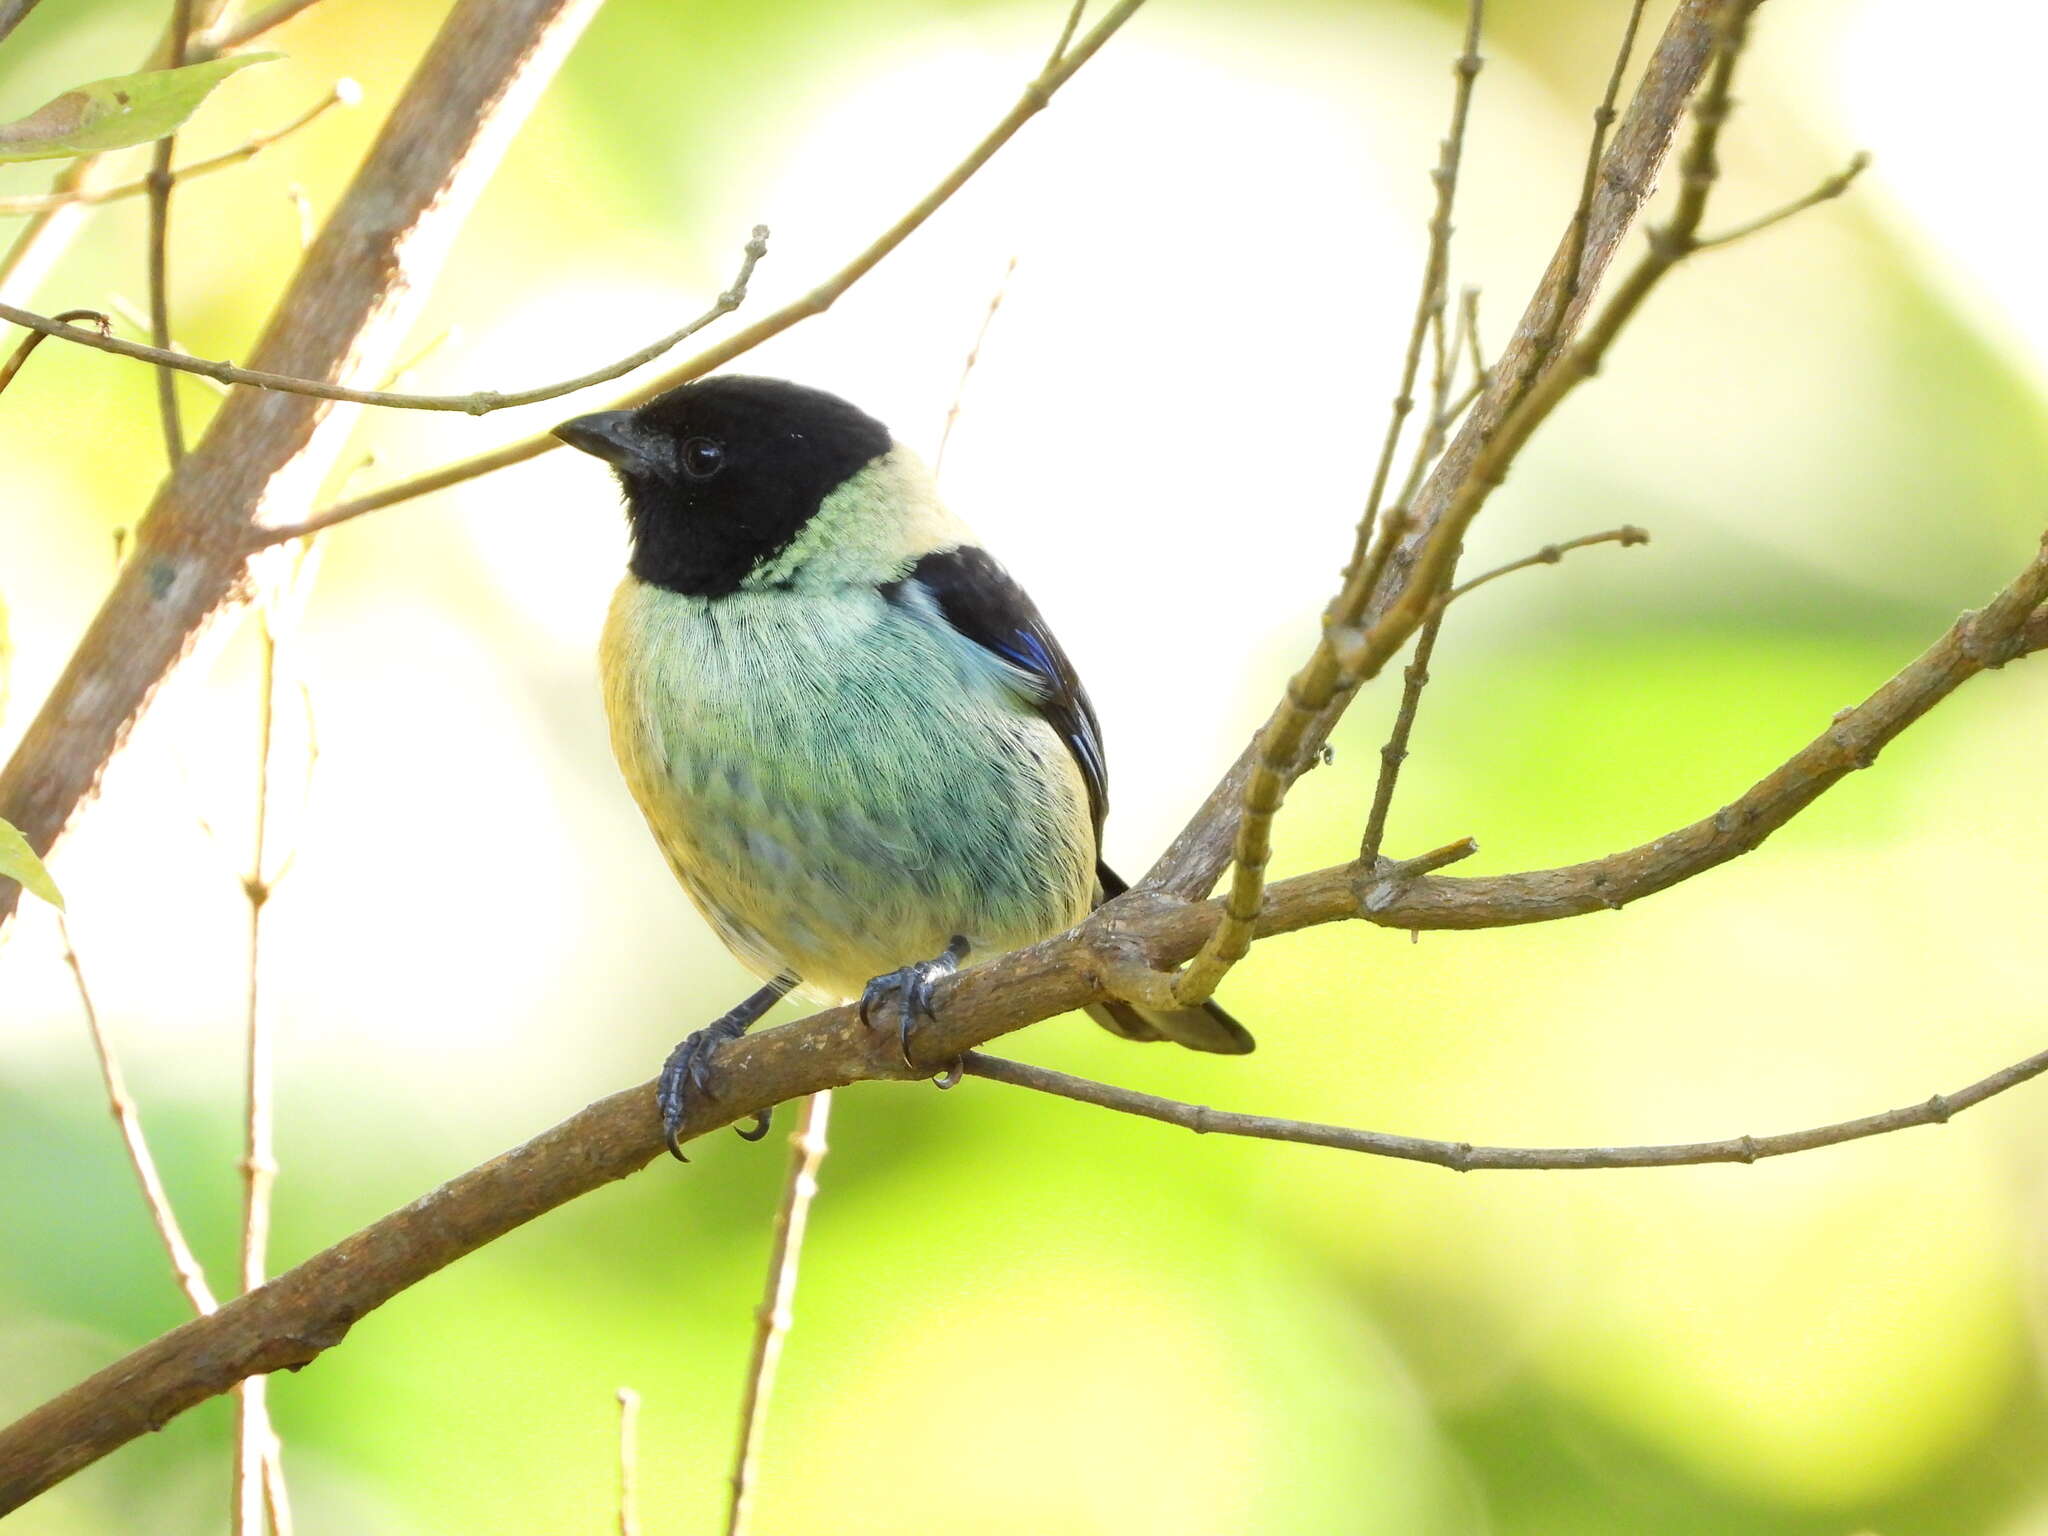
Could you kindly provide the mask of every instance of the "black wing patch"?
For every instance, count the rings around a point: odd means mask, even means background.
[[[1099,722],[1074,667],[1029,596],[984,549],[964,546],[923,555],[902,580],[881,589],[893,601],[903,584],[913,581],[925,589],[953,629],[1030,677],[1037,686],[1034,703],[1069,748],[1085,780],[1098,846],[1107,809],[1106,769]]]

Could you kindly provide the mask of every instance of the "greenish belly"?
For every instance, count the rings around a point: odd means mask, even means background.
[[[621,764],[677,876],[729,946],[762,976],[793,970],[811,993],[830,998],[854,997],[872,976],[937,954],[959,933],[982,959],[1066,928],[1086,913],[1093,890],[1094,841],[1082,783],[1065,746],[995,663],[954,647],[876,599],[873,607],[818,613],[795,599],[762,595],[740,610],[688,608],[632,616],[666,626],[660,647],[607,645],[608,697]],[[622,656],[660,655],[659,665],[624,665]]]

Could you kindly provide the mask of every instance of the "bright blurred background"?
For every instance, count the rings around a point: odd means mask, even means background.
[[[1746,1168],[1478,1176],[1179,1132],[973,1081],[952,1094],[880,1084],[842,1092],[764,1460],[761,1531],[1812,1535],[2048,1532],[2042,1091],[2026,1088],[1947,1126]],[[1656,539],[1505,581],[1454,614],[1393,819],[1392,853],[1476,835],[1475,873],[1578,861],[1659,834],[1734,797],[2006,580],[2034,545],[2048,463],[2035,77],[2048,19],[1997,0],[1780,0],[1761,13],[1714,223],[1800,194],[1863,147],[1877,164],[1851,197],[1682,271],[1528,457],[1472,538],[1471,569],[1628,520]],[[1412,295],[1460,17],[1451,4],[1156,1],[945,212],[836,307],[746,363],[845,391],[929,452],[992,293],[1017,261],[946,454],[944,488],[1041,600],[1101,706],[1115,770],[1111,857],[1135,874],[1277,696],[1348,547]],[[751,986],[673,887],[608,759],[591,654],[623,535],[602,468],[562,453],[335,532],[287,646],[272,815],[294,868],[271,907],[265,978],[280,1033],[280,1268],[628,1081]],[[1754,856],[1615,916],[1475,935],[1328,928],[1260,947],[1224,991],[1262,1040],[1248,1061],[1137,1049],[1068,1018],[1008,1042],[1029,1059],[1205,1102],[1480,1142],[1685,1140],[1832,1121],[1953,1088],[2038,1047],[2048,823],[2040,814],[2041,663],[1976,681]],[[1059,29],[1059,0],[610,0],[483,197],[414,337],[413,389],[517,388],[581,371],[696,313],[729,279],[751,223],[774,228],[750,313],[804,290],[885,226],[1007,108]],[[592,1531],[612,1520],[615,1388],[640,1391],[646,1528],[701,1532],[716,1521],[784,1149],[721,1136],[501,1241],[389,1304],[273,1397],[302,1532]],[[256,649],[242,621],[218,629],[155,706],[52,864],[174,1199],[218,1287],[233,1273]],[[0,956],[0,1416],[25,1409],[186,1315],[121,1158],[48,909],[27,903]],[[173,265],[179,338],[205,356],[245,356],[298,247],[291,185],[328,209],[446,7],[416,0],[328,0],[278,36],[290,61],[235,78],[179,142],[193,159],[282,122],[350,74],[367,102],[177,196]],[[4,744],[21,732],[109,583],[113,530],[137,516],[163,466],[147,371],[51,344],[0,409],[0,584],[16,650]],[[1563,225],[1623,0],[1493,4],[1454,258],[1498,343]],[[227,1407],[216,1401],[66,1483],[9,1526],[27,1533],[217,1531],[226,1511]],[[142,56],[166,6],[49,0],[0,53],[0,119]],[[1283,872],[1349,857],[1389,709],[1384,689],[1362,702],[1279,826]],[[360,491],[593,407],[572,402],[482,419],[383,412],[360,422],[345,486]],[[143,203],[105,207],[32,298],[44,311],[143,299]],[[34,166],[7,168],[0,193],[45,186]]]

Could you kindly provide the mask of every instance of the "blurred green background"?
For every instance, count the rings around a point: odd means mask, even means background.
[[[2023,1089],[1947,1126],[1746,1168],[1476,1176],[1180,1132],[972,1081],[951,1094],[879,1084],[842,1092],[763,1464],[762,1532],[1942,1535],[2048,1533],[2041,1090]],[[1905,0],[1780,0],[1761,15],[1714,223],[1801,193],[1863,146],[1878,163],[1852,197],[1682,271],[1527,457],[1472,539],[1470,569],[1624,520],[1654,531],[1646,550],[1596,549],[1493,587],[1454,614],[1392,823],[1395,854],[1475,835],[1474,873],[1572,862],[1658,835],[1734,797],[2006,580],[2033,548],[2045,469],[2035,103],[2048,22],[1993,0],[1961,0],[1937,27]],[[953,205],[833,310],[748,361],[848,392],[929,452],[991,293],[1018,260],[943,465],[946,491],[1039,597],[1101,705],[1114,767],[1111,855],[1135,874],[1270,707],[1346,552],[1412,295],[1459,18],[1450,5],[1155,1]],[[627,1081],[750,986],[673,887],[608,760],[590,654],[623,540],[601,468],[559,454],[337,531],[287,646],[273,816],[297,862],[272,906],[265,978],[281,1037],[276,1265],[288,1264]],[[1137,1049],[1068,1018],[1011,1041],[1027,1058],[1203,1102],[1481,1142],[1682,1140],[1813,1125],[1950,1090],[2041,1045],[2040,918],[2048,888],[2039,745],[2048,681],[2038,662],[1976,681],[1754,856],[1615,916],[1477,935],[1328,928],[1261,946],[1224,991],[1262,1040],[1247,1061]],[[757,219],[775,229],[752,309],[801,292],[891,220],[994,121],[1045,55],[1063,4],[610,0],[485,193],[412,341],[414,389],[516,388],[581,371],[702,309]],[[723,1136],[518,1232],[395,1300],[272,1396],[302,1532],[590,1531],[611,1521],[616,1387],[642,1393],[643,1516],[651,1533],[714,1528],[784,1149]],[[253,788],[255,647],[245,622],[218,627],[161,698],[52,862],[174,1198],[218,1287],[230,1276],[237,1223],[244,862]],[[0,1415],[24,1409],[185,1316],[109,1123],[49,911],[28,904],[0,957]],[[278,36],[290,62],[237,77],[179,142],[194,159],[283,121],[350,74],[367,102],[177,196],[172,272],[179,339],[206,356],[245,356],[298,246],[290,186],[328,209],[446,7],[412,0],[328,0]],[[76,641],[163,466],[146,370],[49,345],[0,409],[0,580],[15,643],[9,746]],[[1493,4],[1454,260],[1499,341],[1564,223],[1622,0]],[[228,1415],[214,1402],[73,1479],[14,1518],[28,1533],[217,1531],[226,1519]],[[0,53],[0,119],[142,56],[164,6],[47,0]],[[1350,856],[1389,710],[1367,697],[1280,823],[1282,873]],[[342,462],[357,491],[593,407],[569,403],[487,418],[376,414]],[[107,206],[30,297],[44,311],[143,298],[142,203]],[[0,193],[38,191],[48,170],[8,167]]]

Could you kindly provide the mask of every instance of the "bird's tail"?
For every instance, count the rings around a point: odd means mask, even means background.
[[[1255,1050],[1255,1039],[1242,1024],[1212,1000],[1194,1008],[1166,1010],[1148,1009],[1117,1000],[1107,1000],[1087,1007],[1088,1016],[1111,1033],[1136,1041],[1168,1040],[1193,1050],[1230,1055],[1245,1054]],[[1102,891],[1097,903],[1123,894],[1129,887],[1108,865],[1098,862],[1098,881]]]

